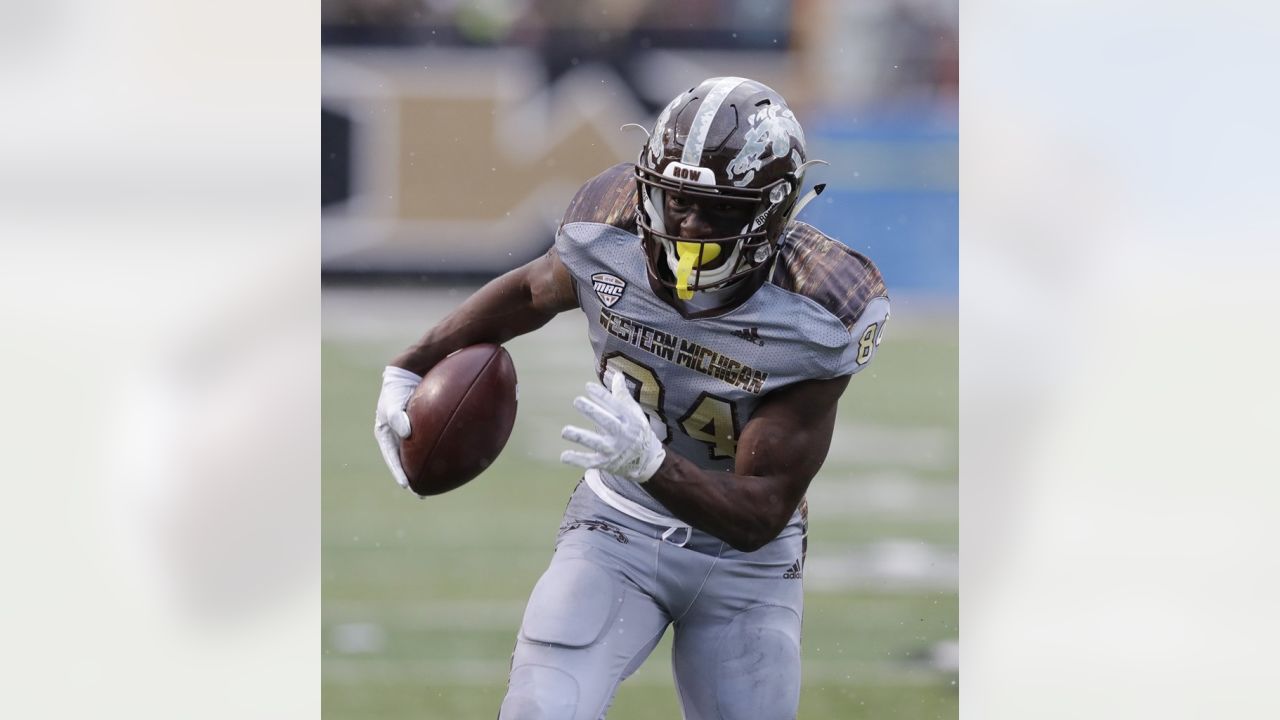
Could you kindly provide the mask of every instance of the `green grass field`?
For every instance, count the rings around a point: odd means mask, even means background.
[[[558,462],[561,426],[577,419],[569,401],[592,376],[593,361],[581,313],[565,314],[535,334],[508,343],[520,377],[520,407],[513,436],[499,460],[473,483],[444,496],[421,500],[398,488],[383,465],[370,429],[385,361],[469,294],[470,289],[380,290],[329,287],[324,293],[323,396],[323,704],[328,720],[494,718],[503,695],[509,659],[526,597],[549,560],[561,513],[579,475]],[[875,362],[854,380],[843,401],[831,455],[809,492],[812,516],[805,580],[804,679],[799,718],[953,719],[957,716],[956,673],[930,660],[930,647],[957,639],[957,347],[955,314],[923,308],[899,299]],[[669,635],[640,670],[621,687],[609,718],[623,720],[681,717],[670,678]]]

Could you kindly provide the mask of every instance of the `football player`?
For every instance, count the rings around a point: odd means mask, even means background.
[[[852,376],[872,361],[890,310],[882,275],[868,259],[793,217],[822,187],[799,198],[809,161],[802,127],[780,94],[757,81],[724,76],[710,79],[680,94],[663,109],[636,163],[617,165],[588,181],[571,201],[552,247],[544,256],[485,285],[386,368],[374,431],[393,475],[407,488],[397,445],[410,431],[405,404],[422,375],[449,353],[480,342],[500,343],[543,326],[559,312],[582,310],[600,375],[573,404],[589,423],[563,428],[562,437],[574,445],[560,459],[586,471],[567,506],[552,561],[531,594],[518,635],[501,720],[603,718],[621,681],[638,668],[668,628],[673,626],[673,668],[680,701],[688,719],[773,720],[795,717],[799,700],[802,582],[807,522],[806,489],[827,456],[840,398]]]

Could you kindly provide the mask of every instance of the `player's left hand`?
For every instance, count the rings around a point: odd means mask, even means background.
[[[595,423],[598,433],[570,425],[562,430],[562,438],[586,447],[590,452],[567,450],[560,455],[562,462],[587,469],[596,468],[642,484],[655,474],[665,458],[665,451],[642,408],[629,392],[624,375],[616,372],[612,374],[609,391],[600,383],[588,383],[587,397],[579,396],[573,400],[574,407]]]

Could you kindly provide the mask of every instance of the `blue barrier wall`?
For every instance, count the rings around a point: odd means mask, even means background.
[[[811,183],[827,182],[827,190],[804,211],[801,218],[873,259],[881,269],[891,290],[951,295],[958,292],[958,134],[954,114],[932,105],[919,105],[866,115],[827,112],[816,117],[808,133],[813,157],[830,161],[831,167],[813,169],[808,176]]]

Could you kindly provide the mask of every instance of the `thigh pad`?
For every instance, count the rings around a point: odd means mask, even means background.
[[[598,641],[621,608],[624,597],[618,580],[606,570],[584,557],[555,558],[534,588],[527,606],[521,628],[522,640],[571,648],[587,647]]]
[[[742,612],[733,619],[722,637],[718,652],[716,696],[720,717],[726,720],[785,720],[794,718],[798,708],[801,682],[799,645],[800,619],[792,609],[778,606],[759,606]]]

